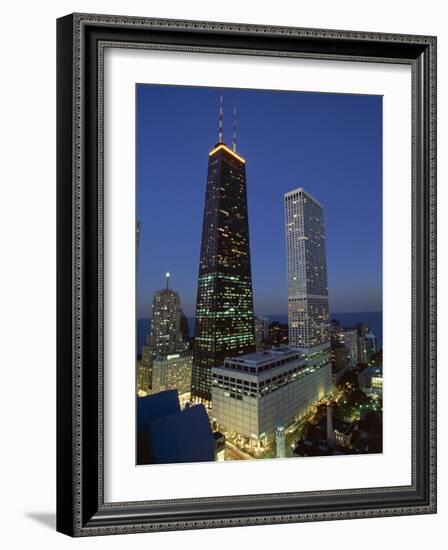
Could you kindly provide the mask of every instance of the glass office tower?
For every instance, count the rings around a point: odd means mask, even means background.
[[[231,149],[222,142],[222,131],[220,127],[220,140],[209,154],[208,173],[205,200],[196,308],[195,341],[191,391],[193,400],[209,403],[211,399],[211,368],[223,364],[225,358],[255,351],[254,320],[249,239],[245,160],[236,153],[235,139]]]

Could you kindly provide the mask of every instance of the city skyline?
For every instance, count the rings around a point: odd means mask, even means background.
[[[381,108],[381,98],[370,96],[344,96],[340,95],[242,90],[224,90],[223,94],[225,118],[224,141],[230,142],[233,101],[238,104],[238,151],[247,159],[248,183],[248,202],[255,313],[270,316],[287,314],[287,283],[283,213],[283,194],[302,185],[313,195],[318,194],[326,211],[327,242],[330,313],[381,310],[381,167]],[[161,288],[163,272],[170,271],[186,317],[194,317],[206,175],[203,164],[217,137],[217,106],[220,90],[210,89],[138,85],[137,167],[137,217],[140,224],[139,267],[137,281],[137,317],[150,318],[150,306],[154,293]],[[322,166],[335,159],[336,152],[341,153],[340,139],[333,139],[343,117],[345,133],[350,135],[349,146],[357,142],[355,169],[347,160],[345,183],[341,184],[340,177],[334,176],[334,186],[324,179]],[[259,133],[261,108],[265,106],[263,124],[278,122],[288,109],[304,109],[308,115],[271,140],[269,147],[263,146],[269,137]],[[307,135],[309,141],[320,139],[319,155],[322,160],[315,167],[314,181],[309,175],[310,167],[298,145],[305,143],[301,132]],[[360,172],[372,172],[373,166],[375,183],[360,184]],[[192,141],[183,139],[189,123],[196,116]],[[326,134],[316,135],[323,127],[324,114],[328,116]],[[278,179],[272,182],[272,163],[276,168]],[[281,175],[288,168],[295,177],[286,178]],[[171,130],[173,134],[171,141],[160,136]],[[196,151],[199,142],[208,142],[208,147]],[[268,148],[272,153],[271,164],[264,154]],[[360,123],[361,113],[369,115],[367,122]],[[168,151],[175,161],[163,162]],[[313,119],[316,126],[314,134],[308,130]],[[186,209],[182,208],[187,195],[191,198]],[[291,146],[297,153],[297,159],[291,159]],[[256,147],[260,149],[258,156],[249,152]],[[350,210],[349,214],[341,209],[341,205]],[[174,111],[166,118],[168,108]],[[158,115],[151,106],[157,105]],[[301,167],[305,177],[300,177]],[[351,146],[350,159],[354,152]]]
[[[170,284],[171,271],[167,271],[165,288],[154,292],[149,336],[136,358],[137,430],[137,464],[201,461],[242,460],[382,452],[382,349],[377,353],[376,336],[366,324],[358,324],[354,331],[342,329],[338,321],[330,322],[327,253],[327,214],[319,194],[312,194],[302,186],[289,188],[283,192],[281,221],[283,240],[272,235],[264,241],[264,254],[277,250],[283,243],[288,323],[283,325],[255,320],[253,295],[251,231],[253,214],[248,197],[247,159],[237,147],[237,111],[235,103],[231,112],[231,141],[224,133],[223,95],[220,95],[215,138],[209,144],[202,213],[194,336],[190,336],[181,308],[184,299]],[[195,226],[197,208],[176,207],[177,195],[172,193],[157,205],[164,214],[164,226],[154,224],[158,249],[153,249],[152,258],[165,255],[173,263],[183,256],[190,266],[195,258],[189,243],[182,246],[189,228]],[[173,147],[169,163],[162,157],[157,161],[168,173],[174,165],[185,177],[191,167]],[[276,193],[258,223],[279,222],[273,205],[277,198]],[[348,230],[338,256],[348,251],[353,254],[352,233]],[[137,212],[136,249],[140,261],[142,230],[140,216]],[[284,285],[271,279],[265,295],[269,298]],[[167,236],[174,229],[177,242],[169,247]],[[346,273],[360,275],[354,264]],[[359,206],[347,201],[351,213]],[[338,209],[339,220],[349,219]],[[361,261],[356,250],[354,258],[357,266]],[[278,176],[282,166],[279,161],[275,166]]]

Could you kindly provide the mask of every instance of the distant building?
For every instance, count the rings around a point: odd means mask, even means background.
[[[376,337],[373,333],[368,331],[367,327],[364,325],[361,333],[358,329],[357,339],[357,343],[358,363],[368,363],[371,359],[373,355],[377,350],[376,345]]]
[[[347,328],[342,330],[339,338],[340,343],[344,345],[348,349],[349,366],[353,368],[357,365],[358,361],[358,350],[357,333],[356,329]]]
[[[268,327],[268,337],[267,342],[269,346],[273,346],[288,345],[288,324],[275,321],[270,323]]]
[[[138,359],[136,365],[137,381],[136,379],[137,387],[137,395],[142,396],[147,395],[150,391],[152,383],[152,374],[150,370],[145,367],[142,363],[141,359]]]
[[[358,363],[367,363],[366,345],[365,341],[364,334],[360,334],[358,331],[357,338],[357,347]]]
[[[314,355],[321,360],[314,363],[312,368],[308,366],[306,356],[299,350],[284,346],[273,349],[226,359],[223,365],[212,369],[213,380],[212,389],[212,414],[219,426],[230,432],[235,432],[257,443],[263,441],[274,442],[277,433],[279,418],[285,428],[295,420],[309,413],[314,402],[324,397],[329,388],[328,366],[316,349]]]
[[[222,121],[223,111],[221,99],[218,142],[209,153],[207,181],[205,197],[195,322],[195,342],[191,393],[194,400],[210,404],[211,394],[212,368],[222,364],[227,357],[255,351],[254,321],[246,180],[246,160],[236,152],[236,136],[231,147],[222,142]]]
[[[183,339],[182,329],[188,331],[188,322],[182,312],[178,293],[169,288],[170,273],[166,273],[166,288],[158,291],[154,294],[152,306],[152,315],[150,332],[142,349],[141,358],[137,365],[137,394],[141,396],[171,388],[177,388],[176,381],[180,383],[179,392],[185,393],[184,380],[189,379],[191,383],[191,356],[187,360],[189,343]],[[186,357],[180,361],[180,365],[173,361],[173,357],[182,357]],[[154,375],[154,365],[157,357],[156,373]],[[189,362],[189,368],[185,365]]]
[[[265,348],[265,344],[269,337],[269,318],[262,316],[256,316],[254,321],[256,350],[260,351]]]
[[[366,362],[369,362],[371,360],[372,356],[376,351],[376,338],[374,334],[370,332],[369,332],[364,335],[364,339],[366,352]]]
[[[152,377],[153,355],[151,348],[149,344],[149,336],[148,334],[146,342],[142,349],[141,359],[137,363],[137,393],[140,395],[145,395],[149,393],[152,387]]]
[[[358,381],[360,389],[365,393],[370,396],[376,395],[378,396],[382,396],[383,386],[383,373],[382,366],[375,366],[364,369],[358,376]]]
[[[365,323],[359,322],[358,324],[357,322],[356,328],[359,334],[362,336],[367,333],[369,332],[369,328]]]
[[[357,426],[356,422],[350,422],[333,415],[331,404],[327,404],[326,413],[317,423],[308,424],[303,438],[299,442],[292,454],[299,456],[321,456],[351,454],[355,453],[352,447],[353,442],[357,435]]]
[[[349,350],[342,344],[336,344],[331,347],[332,373],[334,382],[337,382],[340,377],[345,372],[351,367],[351,364],[349,356]]]
[[[330,341],[332,345],[341,343],[342,328],[339,321],[334,319],[333,318],[330,322],[329,328],[330,332]]]
[[[177,389],[180,395],[190,392],[191,384],[192,362],[192,357],[191,353],[176,353],[174,354],[167,354],[154,357],[152,371],[152,392],[154,393],[171,389]]]
[[[189,322],[183,311],[181,309],[180,314],[180,330],[182,337],[183,342],[188,342],[190,338]]]
[[[180,321],[181,311],[179,294],[169,288],[169,281],[170,273],[166,274],[166,288],[156,292],[153,299],[152,310],[151,330],[149,344],[154,355],[174,353],[178,351],[182,346],[182,334],[180,328]]]
[[[334,435],[334,439],[336,444],[344,447],[350,447],[352,441],[352,437],[354,433],[357,425],[353,422],[349,422],[337,417],[333,419]]]

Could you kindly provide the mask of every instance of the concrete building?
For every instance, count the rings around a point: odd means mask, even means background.
[[[302,350],[308,366],[312,368],[316,364],[321,365],[325,391],[330,391],[332,384],[331,380],[330,331],[328,297],[327,266],[325,240],[325,230],[322,205],[301,187],[284,194],[288,297],[288,312],[289,346]]]
[[[328,364],[319,349],[315,349],[308,357],[301,351],[285,345],[274,349],[226,359],[223,365],[212,369],[212,415],[220,427],[229,432],[235,432],[255,442],[262,441],[274,442],[281,418],[283,428],[287,428],[291,423],[309,413],[314,402],[324,397],[331,385]]]
[[[298,188],[285,194],[285,215],[288,297],[289,345],[299,348],[307,348],[329,342],[329,320],[327,270],[325,240],[325,228],[323,220],[323,209],[321,204],[302,188]]]
[[[152,372],[152,392],[155,393],[171,389],[177,389],[180,395],[190,392],[192,371],[192,353],[175,353],[155,357],[153,361]]]

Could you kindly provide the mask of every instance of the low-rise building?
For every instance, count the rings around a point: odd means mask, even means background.
[[[173,389],[177,389],[180,395],[190,392],[191,385],[192,363],[192,353],[174,353],[172,354],[157,356],[153,359],[152,374],[152,393]]]
[[[292,348],[288,346],[281,346],[268,350],[226,359],[224,365],[212,368],[212,414],[218,425],[228,432],[234,432],[255,442],[262,441],[274,442],[280,419],[284,428],[309,413],[313,404],[324,397],[331,389],[331,368],[329,342],[306,350]]]
[[[382,366],[374,366],[365,369],[359,374],[358,379],[359,386],[361,390],[368,395],[377,395],[382,396],[383,384],[383,377]]]

